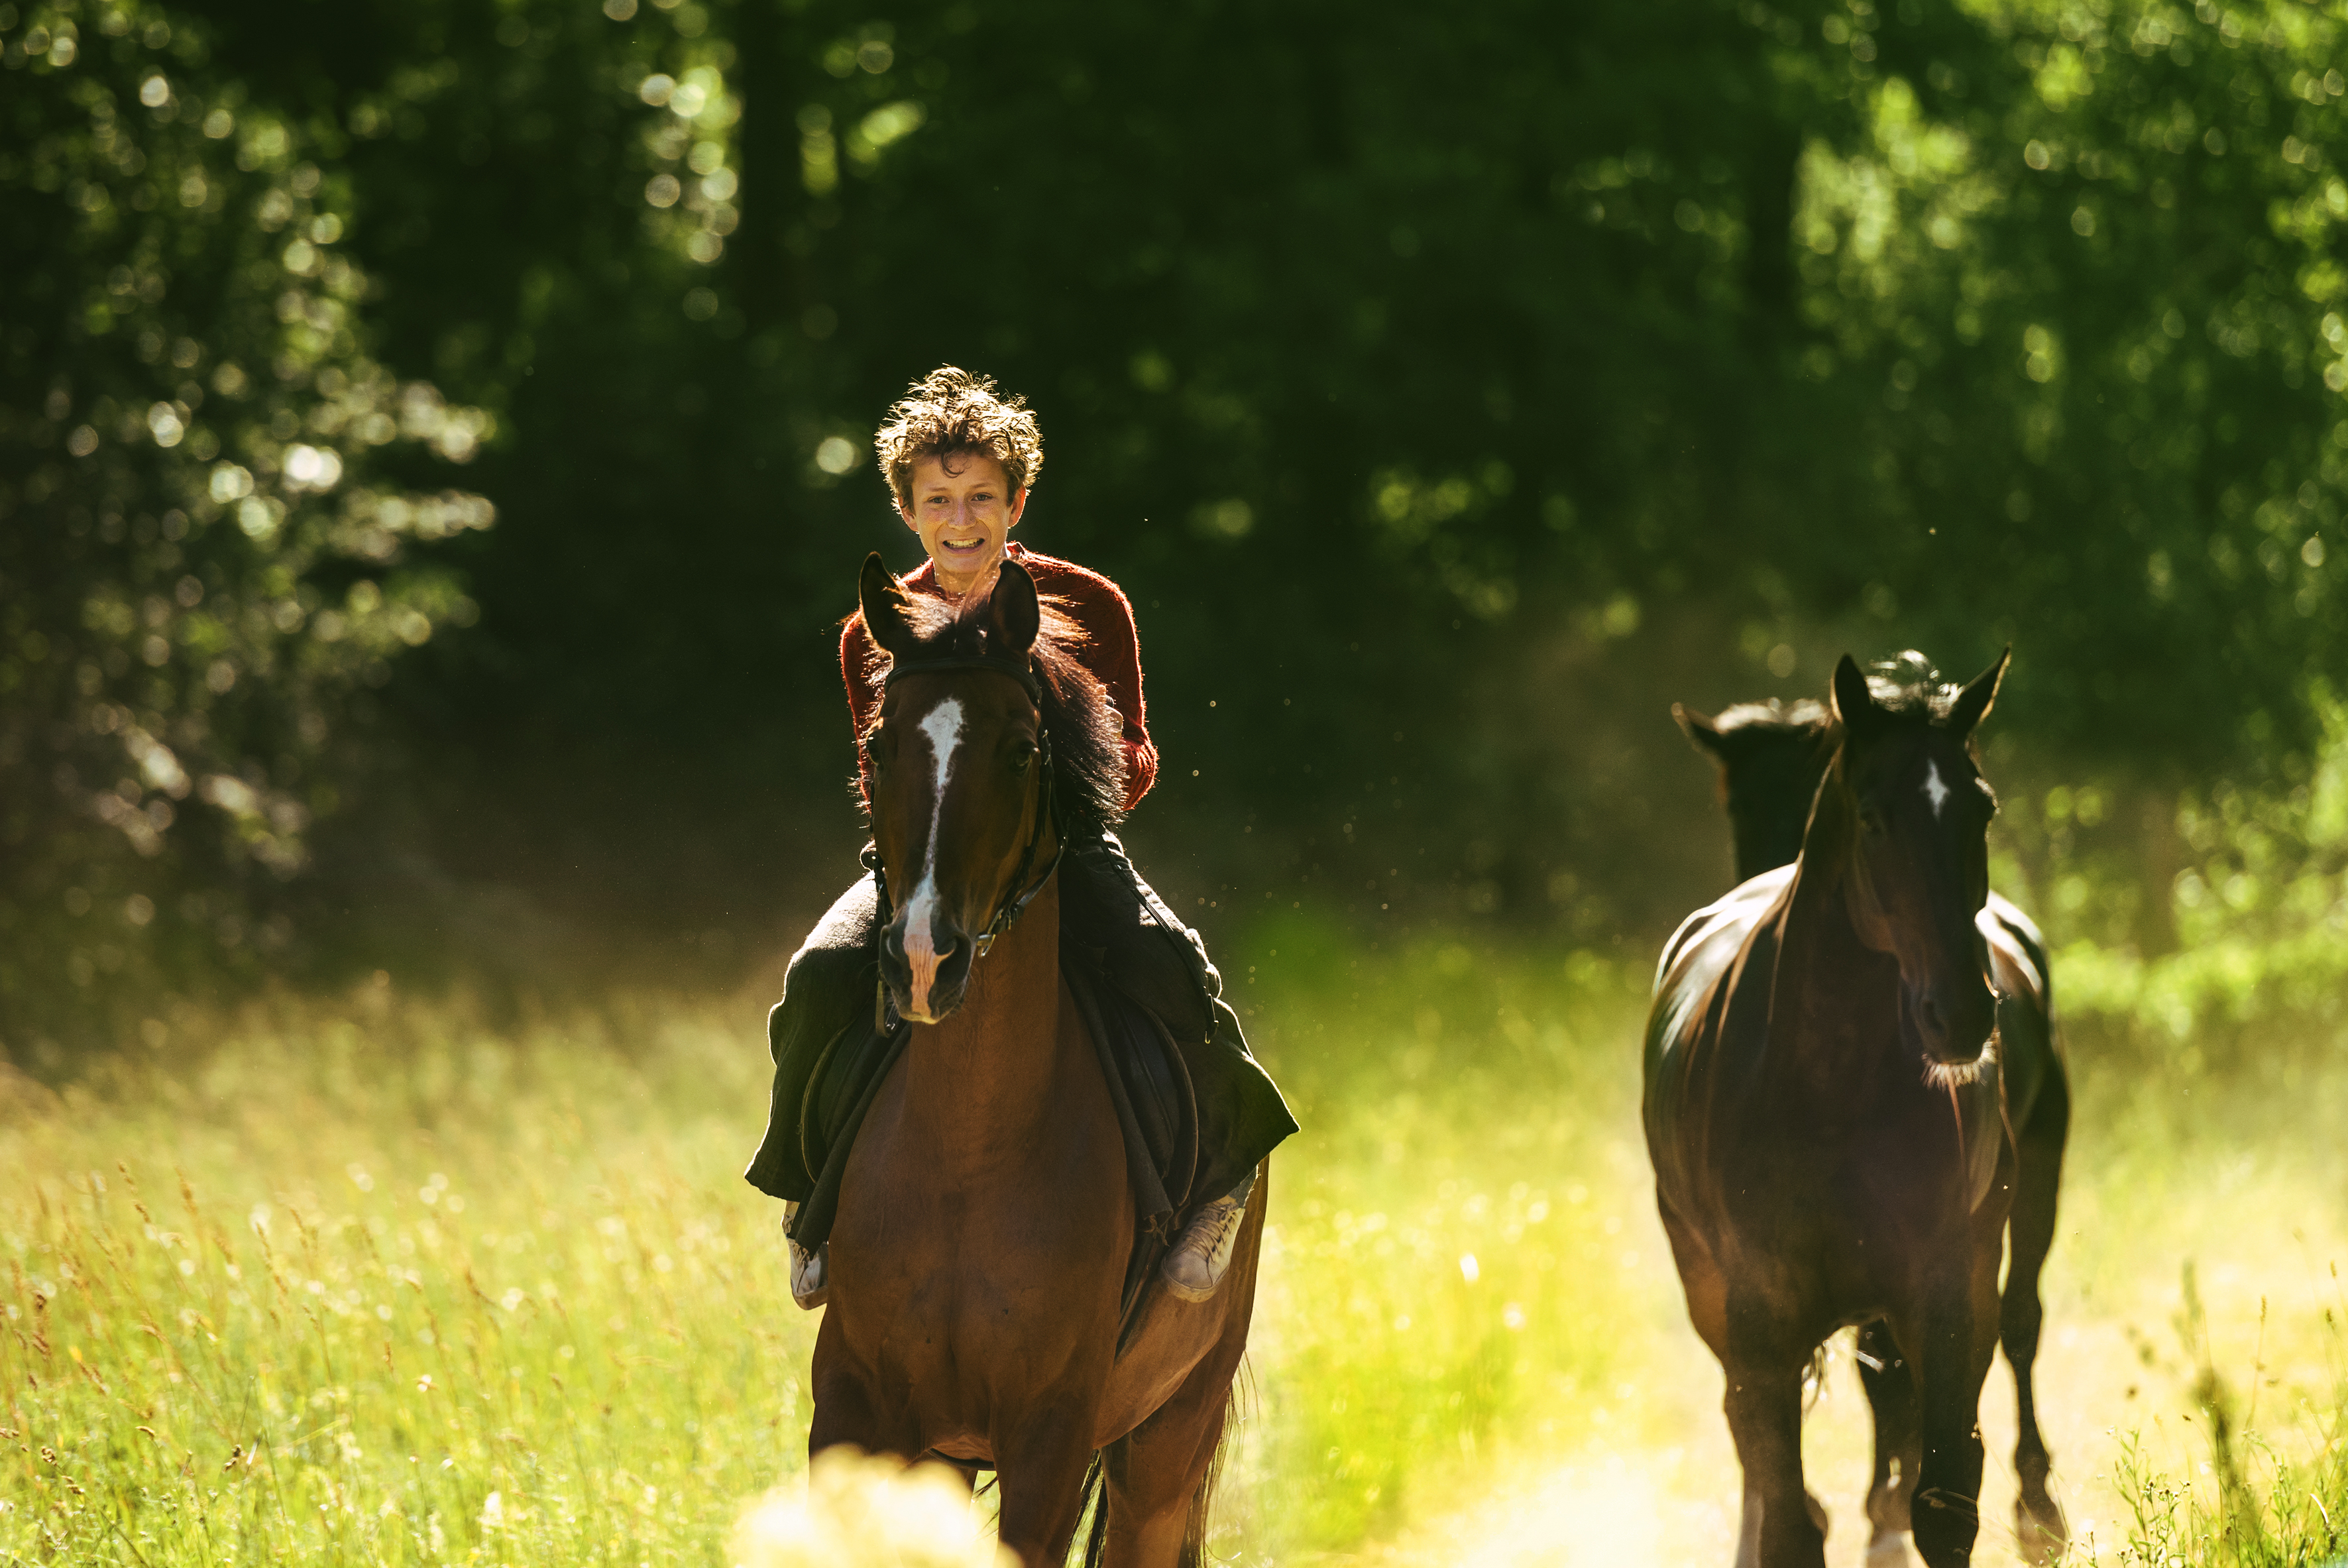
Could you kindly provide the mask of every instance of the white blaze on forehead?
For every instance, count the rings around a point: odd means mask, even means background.
[[[937,901],[935,872],[939,830],[952,759],[963,732],[963,709],[959,698],[949,697],[939,703],[918,725],[930,742],[933,769],[932,811],[922,872],[907,908],[904,947],[911,970],[910,1013],[917,1018],[927,1016],[929,994],[941,957],[934,946],[932,926]]]
[[[1949,786],[1942,780],[1939,773],[1936,760],[1928,761],[1928,770],[1922,789],[1931,805],[1936,821],[1940,819],[1943,806],[1951,792]]]

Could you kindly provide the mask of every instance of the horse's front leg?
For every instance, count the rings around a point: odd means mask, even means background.
[[[1083,1510],[1085,1478],[1092,1454],[1088,1440],[1097,1418],[1097,1396],[1040,1403],[995,1433],[994,1447],[1001,1497],[999,1533],[1002,1543],[1017,1555],[1024,1568],[1057,1568],[1066,1559]]]
[[[1995,1346],[1996,1303],[1994,1251],[1985,1268],[1976,1247],[1931,1281],[1916,1315],[1916,1333],[1901,1336],[1917,1365],[1922,1453],[1911,1501],[1912,1541],[1928,1568],[1965,1568],[1979,1529],[1978,1505],[1985,1454],[1978,1423],[1979,1397]]]
[[[1910,1506],[1919,1461],[1918,1399],[1915,1377],[1886,1320],[1877,1319],[1862,1326],[1857,1339],[1860,1375],[1874,1421],[1874,1470],[1866,1507],[1872,1529],[1867,1557],[1871,1568],[1895,1568],[1910,1561],[1905,1541],[1910,1523]]]
[[[1769,1302],[1732,1289],[1728,1303],[1728,1354],[1722,1359],[1727,1384],[1724,1408],[1744,1475],[1744,1510],[1736,1568],[1824,1568],[1824,1531],[1811,1511],[1804,1486],[1800,1446],[1802,1378],[1811,1347],[1799,1344],[1799,1335],[1787,1332]]]
[[[870,1382],[848,1350],[836,1309],[827,1311],[811,1359],[810,1382],[813,1408],[808,1438],[809,1459],[833,1446],[850,1445],[869,1452],[897,1454],[910,1464],[921,1457],[922,1445],[918,1432],[904,1412],[885,1410]]]

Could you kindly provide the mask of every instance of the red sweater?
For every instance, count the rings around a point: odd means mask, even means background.
[[[1126,757],[1124,809],[1131,810],[1152,787],[1158,768],[1158,752],[1148,733],[1136,627],[1129,600],[1110,579],[1076,564],[1029,552],[1014,542],[1005,552],[1031,573],[1038,591],[1083,628],[1089,640],[1079,661],[1102,684],[1121,717]],[[867,675],[876,654],[860,614],[850,616],[843,629],[839,660],[855,735],[860,738],[876,717],[883,696],[880,686]],[[932,563],[927,562],[902,580],[909,590],[938,595]],[[868,763],[860,758],[862,794],[869,806],[871,780]]]

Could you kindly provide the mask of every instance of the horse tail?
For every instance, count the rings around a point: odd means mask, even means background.
[[[1232,1429],[1241,1417],[1243,1399],[1251,1392],[1251,1368],[1244,1360],[1229,1384],[1212,1452],[1190,1502],[1178,1568],[1201,1568],[1210,1562],[1207,1547],[1213,1507],[1227,1460]]]
[[[1104,1491],[1105,1475],[1102,1450],[1096,1450],[1089,1462],[1080,1491],[1082,1501],[1080,1509],[1088,1508],[1092,1510],[1092,1522],[1087,1534],[1082,1560],[1085,1568],[1102,1568],[1107,1534],[1108,1505]]]

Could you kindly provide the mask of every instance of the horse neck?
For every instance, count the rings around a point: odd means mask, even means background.
[[[1028,1143],[1019,1136],[1050,1116],[1060,1065],[1058,1017],[1060,1000],[1058,877],[1055,874],[1021,916],[973,969],[963,1003],[951,1016],[934,1025],[914,1025],[908,1050],[908,1112],[923,1125],[925,1141],[942,1166],[957,1169],[993,1163]]]
[[[1819,793],[1777,924],[1777,951],[1770,1015],[1770,1047],[1824,1078],[1874,1063],[1898,1037],[1897,970],[1890,957],[1867,946],[1859,936],[1848,888],[1857,822],[1842,790],[1830,777]],[[1867,983],[1877,976],[1888,982],[1879,986]]]

